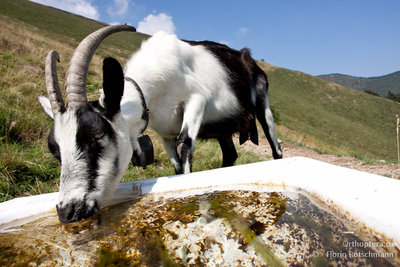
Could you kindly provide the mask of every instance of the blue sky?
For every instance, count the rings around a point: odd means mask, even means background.
[[[158,30],[164,30],[176,34],[180,39],[195,40],[210,40],[224,43],[236,49],[247,47],[251,49],[253,57],[281,67],[304,72],[312,75],[338,73],[364,77],[380,76],[400,70],[400,1],[396,0],[275,0],[255,0],[239,1],[203,0],[199,1],[169,0],[34,0],[34,1],[62,9],[108,23],[129,23],[144,32],[151,33]]]

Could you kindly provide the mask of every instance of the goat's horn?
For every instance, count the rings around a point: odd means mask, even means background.
[[[65,81],[66,97],[67,106],[72,108],[83,105],[87,102],[86,89],[87,74],[90,62],[96,50],[102,41],[110,35],[117,32],[124,31],[137,31],[134,27],[127,25],[114,25],[104,27],[92,33],[82,40],[78,47],[75,50],[70,62]]]
[[[56,66],[56,61],[60,61],[59,55],[57,51],[53,50],[48,53],[46,58],[45,73],[46,86],[52,110],[54,114],[65,111],[65,107],[58,81]]]

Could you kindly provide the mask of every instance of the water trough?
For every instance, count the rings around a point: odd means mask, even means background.
[[[53,261],[58,265],[90,265],[97,263],[123,262],[134,265],[153,265],[173,263],[184,265],[212,263],[216,265],[256,265],[265,264],[283,266],[298,264],[312,265],[334,263],[343,264],[400,265],[400,181],[393,179],[336,166],[302,157],[284,159],[168,177],[121,183],[109,204],[111,207],[102,210],[98,216],[78,224],[63,225],[57,221],[54,207],[58,197],[56,193],[14,199],[0,204],[0,263],[19,263],[34,262],[40,265]]]

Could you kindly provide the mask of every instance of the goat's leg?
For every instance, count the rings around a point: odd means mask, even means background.
[[[202,122],[206,100],[202,95],[196,94],[191,96],[189,100],[185,103],[184,110],[182,127],[177,141],[176,147],[177,153],[180,159],[182,166],[183,173],[190,173],[192,170],[192,157],[194,149],[194,143],[199,131]]]
[[[141,166],[142,160],[140,157],[141,153],[142,152],[137,138],[131,138],[130,141],[132,149],[132,156],[131,161],[134,167],[135,166]]]
[[[282,151],[277,139],[275,132],[273,115],[270,109],[268,96],[266,92],[265,94],[261,95],[257,95],[257,99],[256,112],[257,118],[260,123],[267,138],[271,147],[274,159],[278,159],[282,158]]]
[[[176,148],[177,140],[177,138],[171,138],[161,137],[162,142],[166,151],[175,170],[175,173],[178,174],[182,174],[183,172],[182,168],[182,164],[178,156]]]
[[[232,136],[228,136],[226,137],[219,137],[218,139],[222,152],[223,160],[222,167],[224,167],[233,166],[233,165],[235,161],[238,157],[232,138]]]

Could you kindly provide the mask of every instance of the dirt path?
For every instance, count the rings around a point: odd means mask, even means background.
[[[334,155],[328,154],[320,154],[313,150],[304,147],[300,147],[287,142],[282,142],[281,146],[283,150],[283,154],[284,158],[299,156],[307,157],[325,162],[336,165],[349,168],[393,178],[400,179],[400,168],[398,164],[366,164],[356,158],[352,157],[342,156],[342,157]],[[249,141],[242,145],[241,147],[246,150],[251,151],[263,157],[272,155],[270,147],[266,138],[259,138],[259,146],[254,145]],[[238,143],[238,140],[235,141]]]

